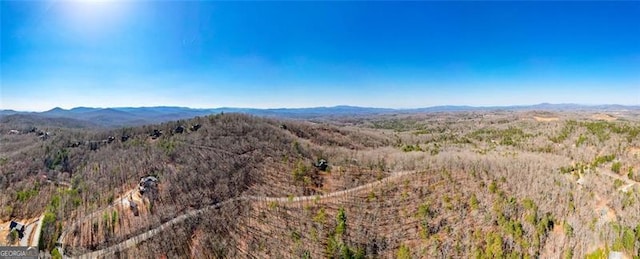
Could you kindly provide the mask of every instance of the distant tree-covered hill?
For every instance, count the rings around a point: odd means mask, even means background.
[[[317,107],[305,108],[285,108],[265,109],[224,107],[220,108],[197,109],[184,107],[171,107],[167,106],[149,107],[92,108],[86,107],[79,107],[67,110],[60,108],[56,108],[43,112],[22,112],[11,110],[0,110],[0,117],[18,114],[36,116],[47,118],[68,118],[87,122],[91,125],[103,127],[112,127],[133,126],[156,123],[174,120],[185,119],[213,114],[226,113],[241,113],[267,117],[298,119],[328,119],[341,117],[389,114],[401,114],[443,112],[476,111],[494,111],[498,110],[513,111],[539,110],[544,111],[603,111],[640,110],[640,106],[606,105],[600,105],[556,104],[543,103],[535,105],[513,106],[486,106],[482,107],[466,106],[437,106],[421,108],[401,109],[380,108],[349,106]]]

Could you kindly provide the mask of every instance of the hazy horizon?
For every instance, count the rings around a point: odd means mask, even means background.
[[[342,104],[327,106],[311,106],[289,107],[267,107],[263,108],[251,107],[226,106],[208,107],[173,106],[171,105],[143,106],[112,106],[108,107],[90,106],[84,106],[62,107],[58,106],[40,110],[29,110],[1,109],[2,110],[11,110],[19,112],[44,112],[56,109],[70,110],[79,108],[96,109],[120,109],[131,108],[135,109],[142,108],[183,108],[196,110],[219,109],[255,109],[259,110],[280,109],[306,109],[325,108],[348,107],[352,107],[368,109],[381,109],[404,110],[420,109],[424,108],[445,107],[449,106],[454,107],[490,108],[501,107],[509,108],[510,107],[524,107],[540,105],[571,105],[588,107],[593,106],[611,106],[640,107],[636,104],[628,105],[612,103],[594,104],[564,103],[536,103],[534,104],[500,105],[476,105],[454,104],[427,106],[405,107],[393,107],[371,106],[359,106],[346,104]]]
[[[341,105],[389,108],[415,108],[448,105],[493,106],[532,105],[542,103],[573,103],[585,105],[617,104],[640,105],[640,25],[640,2],[302,2],[88,1],[1,1],[1,67],[0,108],[27,111],[45,111],[57,107],[148,107],[152,106],[278,108],[326,107]]]

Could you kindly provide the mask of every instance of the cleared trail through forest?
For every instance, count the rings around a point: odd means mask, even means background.
[[[377,181],[362,185],[352,188],[340,191],[333,192],[321,195],[308,196],[286,197],[274,197],[252,196],[244,196],[246,199],[260,201],[268,202],[291,203],[298,203],[310,201],[315,201],[320,200],[325,201],[332,200],[332,198],[343,197],[356,192],[364,190],[370,190],[375,187],[389,182],[402,177],[408,175],[416,173],[416,171],[400,171],[402,172],[397,172],[383,179]]]
[[[623,181],[627,184],[627,186],[623,186],[617,190],[622,191],[623,191],[627,190],[633,186],[637,184],[640,185],[640,182],[635,181],[631,179],[624,177],[610,172],[604,171],[606,172],[602,172],[603,174],[616,179]]]
[[[198,210],[190,211],[162,224],[157,227],[135,236],[115,245],[99,250],[73,257],[76,258],[93,258],[109,256],[132,247],[156,235],[162,231],[174,225],[182,222],[189,218],[199,215],[212,209],[220,208],[226,204],[241,201],[272,202],[290,204],[310,202],[330,201],[339,197],[344,197],[360,191],[368,191],[372,189],[403,177],[417,173],[419,171],[401,171],[393,174],[383,179],[349,189],[320,195],[289,197],[276,197],[254,196],[241,196],[217,203]]]

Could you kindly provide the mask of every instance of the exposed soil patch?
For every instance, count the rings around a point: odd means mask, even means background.
[[[4,222],[0,222],[0,245],[6,245],[8,244],[6,239],[9,233],[9,225],[10,221],[5,221],[7,222],[2,221]]]
[[[640,147],[630,147],[629,146],[628,151],[631,157],[632,156],[640,156]]]
[[[598,218],[598,224],[603,224],[617,220],[616,216],[615,211],[608,206],[608,201],[604,199],[603,199],[598,195],[596,193],[595,198],[596,202],[595,209],[596,214],[597,212]]]
[[[548,122],[557,121],[560,119],[557,117],[547,117],[537,116],[533,116],[534,119],[539,122]]]
[[[616,117],[609,114],[603,114],[600,113],[592,115],[592,118],[596,120],[613,121],[615,121],[617,119]]]
[[[567,236],[564,232],[564,224],[555,224],[551,232],[549,232],[548,241],[544,247],[542,251],[541,258],[550,258],[557,254],[561,253],[561,247],[553,244],[562,244],[566,242],[565,240]]]

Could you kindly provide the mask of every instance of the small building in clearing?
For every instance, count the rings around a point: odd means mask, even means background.
[[[24,236],[24,231],[25,227],[24,224],[11,220],[9,226],[10,231],[11,231],[15,230],[18,234],[18,236],[21,240]]]

